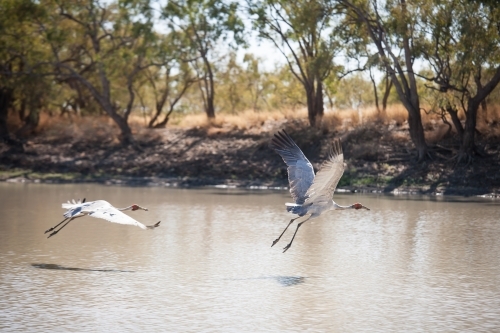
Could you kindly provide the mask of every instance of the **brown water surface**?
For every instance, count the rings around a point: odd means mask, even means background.
[[[491,332],[500,330],[500,205],[498,201],[435,198],[335,195],[336,202],[344,205],[359,201],[373,210],[329,212],[313,222],[304,224],[289,252],[280,253],[295,231],[294,225],[274,248],[269,247],[291,218],[284,210],[284,203],[290,200],[287,192],[227,190],[223,189],[182,189],[134,187],[112,187],[96,185],[54,185],[1,183],[0,191],[0,331],[45,332],[419,332]],[[134,203],[147,207],[149,211],[127,212],[146,225],[162,220],[161,227],[154,230],[143,230],[87,217],[76,220],[54,237],[47,239],[44,231],[62,220],[61,202],[84,197],[90,200],[104,199],[120,208]]]

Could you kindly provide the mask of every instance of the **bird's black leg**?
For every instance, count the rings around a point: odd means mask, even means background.
[[[284,250],[283,253],[287,251],[291,246],[294,239],[296,235],[298,230],[302,224],[309,220],[311,216],[309,218],[303,221],[298,224],[295,232],[289,244],[285,247],[284,246]]]
[[[55,226],[45,231],[45,233],[47,233],[55,229],[56,228],[68,219],[69,218],[65,218],[64,220],[59,223]]]
[[[297,217],[291,220],[289,223],[277,239],[273,241],[273,245],[272,243],[271,247],[275,245],[280,239],[288,228],[296,219],[301,218],[299,217],[301,216]]]
[[[68,223],[75,219],[79,217],[83,217],[81,216],[75,216],[77,217],[73,217],[60,228],[57,230],[51,233],[47,238],[49,238],[56,234],[61,230],[67,225],[68,225]]]

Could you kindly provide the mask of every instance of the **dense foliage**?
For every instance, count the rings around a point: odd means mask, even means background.
[[[264,110],[307,108],[310,126],[320,126],[325,110],[354,109],[375,106],[382,114],[388,103],[399,101],[407,110],[411,138],[421,159],[428,157],[428,147],[422,130],[421,111],[438,113],[444,121],[455,128],[462,148],[460,158],[467,160],[479,152],[474,141],[477,116],[488,117],[488,104],[499,103],[500,61],[500,8],[490,1],[470,0],[421,0],[409,2],[402,0],[300,0],[291,2],[278,0],[187,0],[165,1],[143,0],[0,0],[0,130],[3,141],[14,144],[37,127],[40,111],[56,115],[107,115],[120,127],[122,143],[134,142],[128,119],[134,114],[147,117],[149,127],[165,127],[173,113],[205,112],[209,119],[220,113],[237,114],[248,109],[257,112]],[[272,45],[265,60],[252,53],[257,46],[249,42],[254,35]],[[19,119],[21,125],[9,134],[8,115]]]

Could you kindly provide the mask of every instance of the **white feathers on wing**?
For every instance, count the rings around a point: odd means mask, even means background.
[[[117,209],[113,207],[109,207],[105,209],[98,209],[89,211],[88,216],[96,218],[99,218],[115,223],[133,225],[140,227],[142,229],[148,229],[145,225],[137,221],[131,217],[123,213]]]
[[[88,216],[103,219],[115,223],[137,226],[143,229],[153,229],[159,226],[160,221],[153,225],[146,226],[126,214],[122,213],[122,211],[129,210],[149,210],[134,204],[125,208],[115,208],[108,202],[104,200],[100,200],[89,202],[85,202],[85,199],[76,201],[74,200],[62,204],[62,208],[67,209],[67,210],[64,214],[65,219],[53,227],[45,231],[45,233],[53,231],[48,237],[49,238],[55,235],[73,220],[81,217]],[[58,228],[63,222],[67,222],[62,227]]]
[[[132,225],[137,226],[143,229],[147,229],[147,227],[143,224],[130,217],[111,205],[110,203],[104,200],[100,200],[89,202],[84,203],[80,202],[75,202],[73,199],[73,203],[63,204],[63,208],[67,208],[68,210],[64,215],[65,218],[74,217],[80,215],[87,215],[95,218],[99,218],[115,223]],[[122,210],[127,210],[132,208],[132,206],[128,207]]]
[[[324,161],[315,177],[313,182],[307,191],[305,195],[306,198],[305,203],[313,202],[317,203],[322,202],[328,202],[331,200],[338,183],[342,176],[344,171],[344,158],[340,141],[338,139],[334,141],[329,153],[326,161]]]

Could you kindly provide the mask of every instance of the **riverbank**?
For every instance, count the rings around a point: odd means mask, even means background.
[[[416,163],[409,138],[407,124],[373,122],[355,127],[311,129],[302,119],[276,120],[264,121],[261,126],[239,129],[232,126],[199,126],[195,128],[135,129],[135,146],[122,147],[109,132],[96,131],[93,135],[73,135],[69,132],[59,133],[52,131],[40,133],[25,142],[21,150],[0,143],[0,181],[16,182],[75,183],[86,182],[109,184],[194,187],[201,186],[221,186],[255,188],[283,188],[288,186],[285,165],[279,156],[268,147],[270,139],[277,130],[285,128],[298,144],[313,164],[315,169],[319,168],[333,139],[337,137],[342,139],[346,169],[338,187],[339,191],[378,193],[402,193],[444,195],[483,195],[496,197],[500,190],[500,177],[498,173],[500,162],[498,139],[479,136],[479,142],[488,156],[476,158],[471,165],[456,165],[454,157],[458,148],[456,140],[437,122],[432,126],[426,126],[426,136],[432,147],[433,159],[422,163]]]

